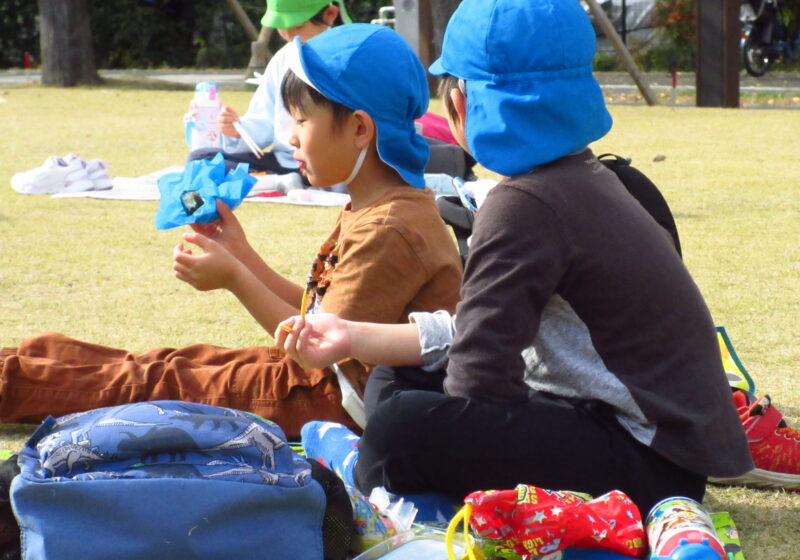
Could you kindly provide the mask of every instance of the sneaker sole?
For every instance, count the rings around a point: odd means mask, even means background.
[[[80,180],[69,181],[66,185],[60,192],[72,193],[73,192],[80,192],[92,190],[94,185],[91,180],[87,179],[78,179]]]
[[[709,477],[708,481],[715,484],[726,485],[740,485],[760,488],[775,489],[800,490],[800,475],[795,475],[764,470],[756,468],[738,477],[728,478],[723,478]]]

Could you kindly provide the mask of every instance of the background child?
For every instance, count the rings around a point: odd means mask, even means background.
[[[233,212],[220,203],[221,220],[184,235],[184,239],[204,250],[197,255],[178,245],[173,252],[176,277],[201,290],[228,288],[269,332],[300,308],[303,291],[308,291],[311,311],[325,310],[356,321],[403,322],[411,311],[455,308],[461,272],[457,250],[438,213],[432,193],[422,186],[428,145],[414,130],[414,119],[424,112],[428,102],[427,79],[418,58],[399,35],[385,27],[354,23],[348,31],[338,27],[303,44],[295,39],[294,67],[302,80],[291,74],[283,87],[296,121],[290,140],[311,183],[329,180],[347,183],[352,197],[316,256],[306,288],[281,276],[254,252]],[[3,422],[40,420],[49,414],[57,415],[143,400],[177,399],[249,410],[279,423],[290,439],[297,436],[304,421],[327,418],[355,426],[342,407],[340,388],[331,369],[303,369],[276,348],[258,347],[231,349],[201,344],[179,349],[157,348],[140,355],[86,343],[48,332],[1,351],[0,418]],[[362,392],[371,367],[350,360],[339,365],[357,392]]]
[[[222,134],[222,149],[204,148],[190,152],[189,159],[209,159],[221,151],[230,169],[240,162],[248,163],[252,172],[264,171],[274,174],[290,174],[298,171],[293,155],[294,150],[289,140],[292,124],[292,120],[279,95],[280,84],[289,67],[292,50],[288,44],[276,52],[267,65],[261,83],[251,99],[247,112],[241,117],[231,106],[223,106],[217,120]],[[280,36],[289,43],[296,37],[304,42],[331,28],[351,22],[344,1],[316,0],[268,0],[266,12],[260,23],[264,26],[277,29]],[[447,131],[436,130],[443,117],[426,112],[418,118],[418,130],[426,136],[431,150],[431,156],[425,172],[457,175],[467,178],[472,175],[473,158],[451,143],[452,138]],[[237,120],[259,147],[272,145],[272,149],[260,158],[255,157],[241,139],[233,124]],[[284,189],[287,185],[302,186],[299,176],[296,181],[277,181],[276,186]],[[343,184],[316,184],[342,193],[346,190]]]
[[[217,120],[222,136],[222,149],[206,148],[193,151],[188,159],[210,159],[221,150],[228,165],[232,167],[241,162],[249,163],[251,172],[265,171],[270,173],[283,174],[297,172],[297,162],[292,158],[294,149],[289,142],[292,126],[292,120],[280,96],[280,85],[289,67],[289,57],[293,48],[289,43],[298,36],[303,42],[333,27],[351,22],[343,1],[317,0],[270,0],[261,22],[263,26],[277,29],[278,33],[287,43],[272,56],[262,76],[262,80],[252,97],[247,112],[241,117],[234,108],[224,105],[219,114]],[[237,121],[257,144],[262,148],[272,145],[272,150],[257,159],[241,139],[233,124]]]
[[[702,500],[707,476],[746,471],[752,467],[746,440],[732,404],[709,311],[668,236],[585,146],[607,134],[612,123],[592,71],[595,36],[585,11],[573,0],[463,0],[447,26],[442,53],[430,72],[445,76],[442,91],[455,137],[482,165],[506,177],[491,191],[476,217],[457,318],[446,313],[412,314],[411,326],[358,325],[329,316],[287,321],[299,332],[280,335],[278,342],[303,362],[328,361],[345,355],[388,365],[425,365],[424,369],[375,368],[367,392],[372,408],[352,476],[365,493],[379,485],[401,494],[439,490],[457,501],[473,490],[514,487],[518,483],[599,494],[622,489],[645,512],[659,500],[676,494]],[[332,448],[313,424],[302,434],[326,453]]]

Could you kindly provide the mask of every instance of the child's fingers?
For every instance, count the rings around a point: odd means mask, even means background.
[[[193,231],[202,235],[209,237],[216,233],[218,225],[214,223],[206,224],[197,223],[193,223],[189,225]]]
[[[291,332],[283,331],[281,332],[281,336],[285,337],[283,346],[285,351],[293,360],[302,365],[301,357],[297,346],[298,342],[298,330],[294,327]]]
[[[286,334],[294,332],[293,323],[294,325],[294,317],[290,317],[279,323],[274,334],[274,337],[278,346],[281,346],[286,337]]]
[[[211,248],[217,245],[213,240],[206,236],[200,233],[196,232],[184,232],[182,236],[183,240],[187,242],[195,245],[202,249],[204,252],[208,252]]]
[[[313,325],[301,317],[294,329],[298,336],[298,346],[300,349],[304,349],[308,347],[309,339],[313,331]]]
[[[172,252],[174,257],[178,255],[185,254],[191,255],[192,254],[191,250],[184,247],[183,244],[179,243],[174,247]]]
[[[276,339],[290,357],[299,364],[303,366],[303,345],[300,337],[306,326],[305,320],[299,316],[294,316],[282,322],[276,330]]]
[[[182,245],[179,245],[173,248],[173,271],[176,266],[181,266],[183,270],[187,270],[190,263],[196,258],[191,251],[184,249]]]
[[[197,259],[197,256],[193,254],[191,250],[185,249],[181,244],[173,248],[173,262],[181,265],[185,267],[188,266]]]
[[[218,213],[220,214],[221,220],[224,223],[229,221],[233,216],[233,212],[229,206],[225,202],[218,198],[216,201],[216,208]]]
[[[238,115],[234,109],[227,105],[223,105],[221,108],[217,118],[218,122],[226,124],[230,124],[234,121],[238,120]]]
[[[176,278],[184,282],[191,284],[190,277],[190,271],[188,267],[176,261],[174,262],[172,267],[174,275]]]

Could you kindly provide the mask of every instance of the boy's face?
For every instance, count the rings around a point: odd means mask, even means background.
[[[299,169],[312,185],[319,187],[328,187],[346,180],[359,151],[349,139],[347,134],[348,126],[344,123],[335,123],[332,111],[329,108],[315,105],[309,102],[306,106],[306,111],[302,112],[296,108],[291,108],[290,113],[294,121],[293,130],[289,143],[296,148],[293,158],[298,161]]]

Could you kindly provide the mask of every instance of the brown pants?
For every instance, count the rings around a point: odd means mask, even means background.
[[[83,342],[55,333],[46,333],[26,340],[17,348],[0,350],[0,422],[38,422],[49,415],[58,416],[98,408],[148,400],[181,400],[246,410],[277,422],[290,440],[298,440],[302,424],[311,420],[328,420],[342,423],[352,428],[357,428],[341,405],[341,395],[335,375],[328,369],[303,369],[276,347],[254,347],[235,349],[199,344],[179,349],[155,348],[137,356],[126,351]]]

